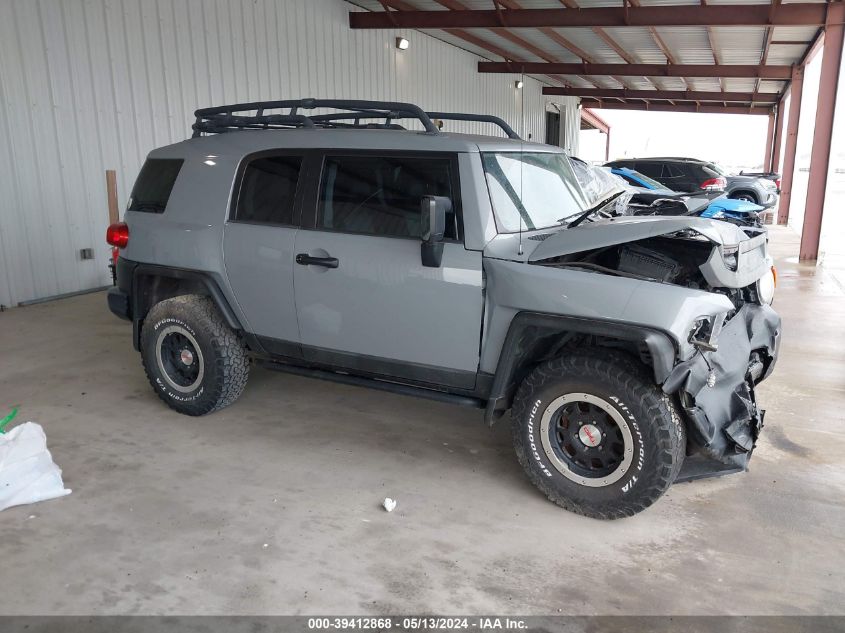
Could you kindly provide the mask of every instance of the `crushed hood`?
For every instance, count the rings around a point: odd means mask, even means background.
[[[530,255],[529,261],[534,262],[570,254],[673,233],[684,230],[693,230],[716,244],[723,245],[735,245],[750,238],[737,226],[729,223],[697,217],[681,216],[658,216],[636,217],[625,216],[585,223],[571,229],[563,229],[547,237]]]

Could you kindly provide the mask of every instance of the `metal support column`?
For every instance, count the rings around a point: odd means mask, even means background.
[[[838,2],[829,5],[825,28],[824,43],[817,108],[812,146],[808,188],[799,255],[800,260],[817,260],[818,254],[821,228],[829,167],[829,162],[837,92],[845,34],[845,4]]]
[[[774,142],[772,151],[771,170],[774,172],[778,172],[780,168],[780,158],[784,126],[785,110],[785,98],[782,98],[779,102],[777,107]]]
[[[766,136],[766,144],[764,158],[764,171],[767,172],[771,171],[772,161],[772,152],[775,123],[775,114],[771,113],[768,117],[768,124]]]
[[[794,66],[792,72],[792,78],[790,86],[790,101],[786,140],[785,141],[784,165],[782,176],[782,191],[778,207],[777,224],[786,224],[789,216],[789,210],[795,165],[795,156],[797,148],[797,140],[800,116],[804,69],[798,66]]]

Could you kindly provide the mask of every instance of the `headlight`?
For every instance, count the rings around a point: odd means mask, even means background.
[[[756,287],[758,298],[761,304],[771,305],[773,301],[776,285],[776,273],[774,267],[771,267],[764,276],[759,279],[756,283]]]

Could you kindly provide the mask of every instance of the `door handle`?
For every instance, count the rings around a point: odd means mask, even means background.
[[[329,257],[317,257],[311,256],[306,253],[301,253],[296,255],[295,260],[297,264],[304,265],[312,265],[321,266],[327,268],[338,268],[339,264],[339,260],[337,258]]]

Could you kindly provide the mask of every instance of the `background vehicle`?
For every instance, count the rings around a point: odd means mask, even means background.
[[[702,217],[731,221],[754,226],[760,225],[759,214],[765,208],[745,200],[727,198],[724,194],[719,194],[708,204],[702,208],[693,207],[690,213]],[[615,167],[611,171],[633,187],[648,191],[653,194],[673,198],[679,198],[690,197],[683,194],[669,190],[656,181],[636,171],[622,167]]]
[[[724,174],[715,164],[704,161],[686,158],[642,158],[640,159],[624,159],[609,162],[605,165],[613,168],[624,167],[634,170],[658,182],[670,190],[680,192],[715,191],[724,191],[728,185]]]
[[[189,416],[210,413],[233,403],[245,388],[251,361],[288,372],[485,409],[490,424],[510,411],[515,451],[529,478],[550,500],[574,512],[607,519],[632,515],[651,505],[677,479],[745,469],[764,419],[753,388],[774,370],[781,322],[772,307],[774,276],[764,231],[695,217],[610,217],[627,199],[618,179],[607,173],[582,187],[569,158],[560,148],[521,141],[503,121],[487,116],[425,112],[413,104],[309,99],[224,106],[197,111],[193,139],[151,151],[133,189],[123,223],[109,227],[109,242],[120,248],[117,285],[107,295],[111,311],[133,322],[133,341],[155,393],[170,407]],[[441,133],[430,118],[486,121],[498,125],[509,138]],[[396,120],[416,120],[423,131],[402,130]],[[317,108],[343,111],[305,116],[299,112]]]
[[[673,157],[659,158],[626,159],[609,162],[605,165],[615,168],[625,167],[641,173],[658,182],[669,189],[680,192],[709,191],[724,191],[729,198],[748,201],[768,209],[776,203],[778,186],[773,180],[747,175],[732,176],[725,173],[723,169],[714,163],[691,158]]]

